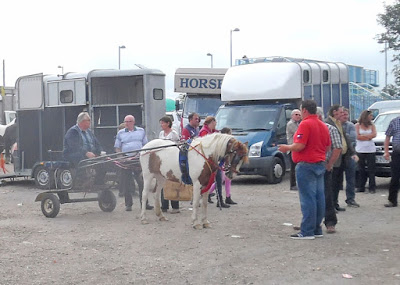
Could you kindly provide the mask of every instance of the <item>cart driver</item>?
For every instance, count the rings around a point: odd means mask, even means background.
[[[81,112],[77,118],[77,124],[71,127],[67,132],[64,139],[64,144],[63,155],[66,160],[76,167],[79,162],[84,159],[93,158],[100,155],[102,149],[99,142],[90,129],[91,118],[87,112]]]

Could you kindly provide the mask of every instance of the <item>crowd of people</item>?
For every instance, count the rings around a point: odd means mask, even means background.
[[[347,210],[339,205],[339,191],[345,189],[347,206],[357,208],[361,206],[355,200],[355,192],[366,192],[367,180],[369,193],[374,194],[376,190],[375,173],[375,146],[373,139],[377,135],[371,112],[367,110],[363,111],[355,124],[349,121],[349,110],[339,105],[332,105],[325,120],[323,110],[312,100],[304,100],[300,108],[292,111],[290,120],[287,125],[287,144],[278,145],[279,151],[290,154],[291,165],[290,190],[298,190],[303,218],[298,233],[291,235],[292,239],[312,239],[323,236],[321,223],[324,221],[327,233],[336,233],[337,213]],[[87,112],[81,112],[77,118],[77,123],[67,131],[64,141],[64,158],[75,166],[82,160],[99,156],[102,150],[99,142],[89,128],[91,119]],[[387,130],[384,146],[384,156],[388,161],[391,157],[391,169],[392,173],[389,191],[388,203],[384,207],[397,207],[398,193],[400,182],[400,116],[391,121]],[[211,116],[205,118],[203,127],[199,130],[200,118],[198,114],[193,113],[189,115],[189,123],[183,128],[181,138],[173,128],[170,117],[162,117],[159,121],[161,130],[158,138],[174,141],[188,140],[218,132],[216,118]],[[131,159],[138,155],[136,151],[141,149],[148,142],[144,128],[136,127],[134,115],[127,115],[116,136],[114,145],[115,151]],[[124,195],[126,211],[131,211],[133,202],[132,197],[134,178],[138,184],[140,201],[143,188],[143,183],[140,167],[120,168],[120,192]],[[212,194],[217,188],[217,207],[226,208],[236,204],[231,197],[231,181],[223,175],[223,166],[222,161],[216,175],[216,179],[209,191],[209,203],[213,203]],[[179,213],[179,201],[171,201],[172,213]],[[162,211],[168,212],[170,203],[162,196]],[[222,186],[224,180],[225,185],[226,199],[222,195]],[[230,128],[224,128],[220,132],[231,134]],[[391,156],[388,149],[392,137],[392,151]],[[153,209],[147,201],[146,208]],[[346,188],[343,183],[344,177],[346,182]]]
[[[114,148],[116,153],[120,153],[124,160],[118,163],[119,185],[120,196],[124,196],[125,200],[125,211],[132,211],[135,180],[139,188],[139,196],[140,202],[142,201],[143,181],[140,165],[132,162],[140,156],[136,151],[142,149],[148,140],[144,129],[135,125],[135,119],[133,115],[127,115],[121,124],[115,138]],[[97,157],[101,154],[102,148],[98,140],[90,129],[91,118],[88,112],[81,112],[77,118],[77,123],[68,130],[65,136],[63,154],[64,159],[70,162],[72,167],[76,167],[81,160]],[[159,121],[162,130],[159,134],[159,138],[178,142],[182,140],[190,140],[217,132],[216,127],[216,118],[211,116],[207,117],[201,130],[199,129],[200,119],[199,114],[193,113],[189,115],[189,123],[183,128],[181,138],[178,134],[172,127],[172,120],[167,116],[162,117]],[[213,203],[211,198],[216,187],[217,191],[217,207],[224,208],[228,208],[237,203],[232,200],[230,190],[231,181],[223,175],[222,166],[222,161],[216,175],[216,180],[209,190],[209,202]],[[163,190],[161,194],[162,212],[168,212],[170,203],[172,208],[171,214],[180,213],[179,206],[179,201],[169,201],[164,199]],[[226,199],[224,200],[222,194],[222,183],[223,179],[225,183],[226,193]],[[150,210],[154,208],[146,201],[146,209]],[[222,132],[230,134],[230,129],[224,128]],[[99,172],[100,175],[104,178],[104,173]]]
[[[365,192],[367,179],[369,193],[374,194],[376,190],[375,175],[375,155],[376,149],[373,139],[377,135],[371,112],[367,110],[362,112],[356,124],[349,121],[349,110],[339,105],[332,105],[325,120],[322,109],[312,100],[302,101],[301,110],[293,110],[291,119],[287,125],[288,144],[280,145],[278,150],[290,153],[292,167],[291,172],[295,174],[297,184],[295,188],[291,177],[290,189],[294,190],[298,188],[302,214],[301,226],[296,228],[301,231],[290,236],[294,239],[312,239],[323,236],[321,224],[324,219],[327,233],[336,233],[337,212],[347,210],[339,205],[339,191],[344,188],[343,180],[345,175],[346,185],[345,189],[347,207],[360,207],[355,198],[355,192]],[[384,207],[396,207],[400,175],[400,117],[392,120],[386,133],[385,148],[385,158],[389,161],[389,139],[393,136],[392,159],[391,165],[392,175],[389,191],[389,201]],[[300,111],[301,117],[297,115]]]

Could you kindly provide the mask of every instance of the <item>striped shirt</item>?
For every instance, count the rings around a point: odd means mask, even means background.
[[[389,125],[387,130],[386,131],[386,136],[392,136],[392,146],[394,151],[399,152],[400,152],[400,115],[399,117],[392,119],[392,120]]]

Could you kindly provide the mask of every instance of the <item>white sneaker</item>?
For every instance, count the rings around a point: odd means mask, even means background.
[[[296,233],[298,234],[292,234],[290,237],[290,238],[298,240],[314,240],[315,238],[315,236],[304,236],[300,233]]]

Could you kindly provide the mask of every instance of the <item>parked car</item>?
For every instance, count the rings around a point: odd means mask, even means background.
[[[390,111],[381,113],[375,118],[374,123],[376,127],[377,132],[377,136],[373,140],[376,146],[376,176],[381,177],[391,177],[390,162],[383,157],[384,153],[384,142],[386,137],[385,133],[388,127],[391,120],[399,116],[400,116],[400,110],[396,110],[394,111]],[[392,145],[390,141],[389,149],[389,153],[393,152],[392,151]]]

